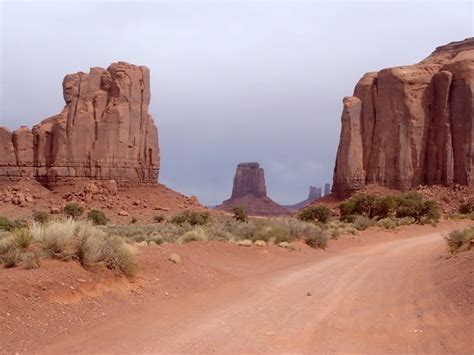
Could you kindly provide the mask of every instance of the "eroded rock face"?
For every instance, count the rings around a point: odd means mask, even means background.
[[[474,152],[473,106],[474,86],[474,37],[460,42],[455,42],[439,47],[426,59],[415,65],[384,69],[377,73],[366,73],[355,87],[353,96],[344,98],[341,134],[335,167],[333,183],[333,192],[340,196],[344,196],[370,183],[374,183],[401,190],[406,190],[419,185],[441,184],[446,185],[453,183],[471,186],[474,182],[473,160]]]
[[[233,182],[233,188],[231,198],[235,199],[243,196],[247,194],[251,194],[256,197],[266,196],[266,189],[264,175],[264,170],[260,168],[258,163],[240,163],[237,167]]]
[[[264,174],[264,170],[260,167],[258,163],[239,163],[233,181],[233,188],[231,198],[223,202],[218,208],[230,212],[235,207],[244,207],[249,215],[258,215],[262,216],[281,215],[288,214],[289,211],[267,197]]]
[[[47,186],[51,186],[79,179],[114,180],[121,186],[133,186],[157,183],[160,160],[157,129],[148,111],[150,99],[150,75],[147,67],[118,62],[111,65],[106,69],[95,67],[90,69],[89,73],[80,72],[66,75],[63,82],[63,94],[66,105],[60,114],[43,120],[30,131],[27,127],[23,127],[12,133],[0,127],[0,178],[13,179],[23,177],[33,177]]]

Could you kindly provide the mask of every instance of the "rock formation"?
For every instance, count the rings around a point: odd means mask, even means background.
[[[284,207],[291,211],[296,211],[301,209],[305,207],[311,203],[312,202],[318,200],[322,197],[322,188],[320,187],[310,186],[309,189],[309,193],[308,198],[300,202],[293,205],[286,205],[282,206]]]
[[[267,197],[264,174],[264,170],[260,167],[258,163],[239,163],[233,181],[232,197],[224,202],[216,208],[231,212],[234,207],[244,207],[249,215],[269,216],[274,215],[281,215],[288,214],[289,211]]]
[[[333,180],[333,191],[339,196],[344,196],[369,184],[380,184],[394,189],[405,190],[421,185],[448,184],[472,185],[474,181],[473,159],[474,155],[474,37],[439,47],[427,58],[415,65],[391,68],[365,74],[355,87],[353,96],[343,99],[342,127]]]
[[[324,196],[328,196],[331,192],[331,188],[329,183],[326,183],[324,187]]]
[[[150,99],[150,75],[147,67],[118,62],[111,65],[106,69],[97,67],[91,68],[89,73],[80,72],[66,75],[63,82],[63,94],[66,105],[61,113],[44,120],[30,130],[26,127],[22,127],[12,133],[4,128],[0,128],[0,180],[16,180],[26,177],[33,178],[49,187],[85,179],[100,180],[116,180],[119,186],[155,185],[157,181],[160,160],[157,129],[148,111]]]

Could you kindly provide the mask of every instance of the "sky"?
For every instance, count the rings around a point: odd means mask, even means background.
[[[268,195],[280,204],[291,204],[306,199],[310,185],[321,186],[331,181],[339,135],[343,96],[350,96],[356,83],[364,73],[394,66],[413,64],[428,56],[437,46],[473,36],[473,5],[471,1],[457,2],[265,1],[174,1],[120,2],[106,1],[24,2],[0,1],[0,125],[12,129],[25,125],[32,126],[45,118],[60,112],[64,105],[61,86],[64,75],[98,66],[107,67],[111,62],[124,61],[150,67],[152,96],[150,112],[159,128],[161,162],[159,181],[180,192],[197,196],[204,204],[215,205],[230,197],[236,165],[240,162],[258,162],[264,168]]]

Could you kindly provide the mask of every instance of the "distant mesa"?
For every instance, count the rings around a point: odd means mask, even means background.
[[[263,168],[260,168],[259,163],[242,163],[238,164],[234,178],[231,198],[225,201],[216,208],[231,212],[234,207],[244,207],[249,215],[264,216],[285,215],[290,213],[289,211],[269,198],[267,195]]]
[[[326,183],[324,189],[324,195],[322,192],[322,187],[318,187],[312,186],[309,187],[309,193],[308,198],[304,200],[293,205],[285,205],[282,207],[284,207],[291,211],[296,211],[301,209],[305,207],[310,204],[310,203],[318,200],[325,196],[329,195],[331,193],[330,188],[330,184]]]
[[[150,75],[148,67],[119,62],[110,65],[107,69],[96,67],[90,69],[89,73],[80,72],[66,75],[63,81],[63,94],[66,105],[59,114],[45,119],[31,130],[24,126],[13,132],[0,127],[0,180],[18,180],[24,178],[33,178],[49,188],[61,184],[66,184],[85,179],[102,180],[116,180],[119,186],[157,185],[160,162],[157,128],[148,111],[150,100]]]
[[[343,99],[342,126],[333,179],[333,190],[337,196],[343,197],[369,184],[376,184],[399,190],[406,190],[423,185],[444,185],[457,184],[470,186],[474,185],[474,105],[474,37],[463,41],[455,42],[439,47],[427,58],[415,65],[390,68],[365,74],[356,85],[353,95]]]

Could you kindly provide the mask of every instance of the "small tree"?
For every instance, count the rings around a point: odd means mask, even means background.
[[[88,213],[87,218],[95,225],[105,225],[108,223],[108,219],[105,214],[102,211],[94,209]]]
[[[328,207],[324,206],[311,206],[304,209],[299,213],[298,218],[299,219],[306,222],[316,222],[327,223],[331,215],[331,211]]]
[[[233,213],[233,217],[236,221],[241,222],[247,222],[248,220],[248,216],[246,211],[244,207],[242,207],[238,206],[240,207],[235,207],[232,209]]]
[[[64,206],[63,211],[66,215],[74,219],[78,218],[78,217],[82,216],[82,215],[84,211],[84,207],[76,203],[69,203]]]

